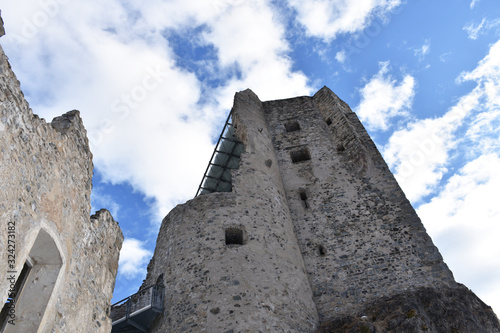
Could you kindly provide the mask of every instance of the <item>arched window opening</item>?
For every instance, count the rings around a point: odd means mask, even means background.
[[[159,275],[156,281],[156,285],[164,285],[164,275],[163,273]]]
[[[52,238],[45,230],[41,229],[30,251],[26,266],[32,266],[23,269],[18,278],[20,288],[16,297],[15,310],[15,325],[12,325],[7,322],[3,332],[37,332],[50,299],[55,286],[58,275],[62,265],[62,258],[56,244]]]

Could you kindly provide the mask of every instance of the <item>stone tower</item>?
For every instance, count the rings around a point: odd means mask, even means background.
[[[442,328],[459,332],[500,332],[498,320],[492,311],[467,289],[457,283],[377,149],[354,113],[331,91],[325,87],[313,96],[262,102],[250,89],[236,94],[233,108],[196,197],[172,210],[163,221],[144,285],[165,284],[165,310],[150,326],[150,332],[297,332],[332,331],[336,328],[384,332],[409,328],[408,332],[438,332]],[[438,308],[456,314],[451,318],[444,319]]]
[[[110,332],[111,324],[108,313],[118,267],[118,258],[123,236],[118,225],[107,210],[102,210],[90,217],[90,199],[93,165],[85,130],[78,111],[71,111],[47,123],[32,112],[20,88],[20,84],[12,70],[6,56],[0,47],[0,235],[0,293],[3,306],[0,315],[0,332]],[[0,36],[4,33],[0,17]]]

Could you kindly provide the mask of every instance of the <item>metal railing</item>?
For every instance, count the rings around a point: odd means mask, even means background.
[[[162,285],[151,285],[124,299],[113,304],[110,309],[110,317],[112,321],[113,331],[119,332],[119,328],[123,328],[127,326],[132,326],[143,332],[147,332],[147,329],[151,323],[158,314],[163,312],[164,288]]]
[[[222,131],[216,144],[214,150],[199,186],[195,197],[202,194],[206,194],[216,192],[230,192],[232,188],[231,169],[238,169],[240,157],[244,149],[243,143],[236,139],[232,122],[231,123],[232,111],[229,114]]]

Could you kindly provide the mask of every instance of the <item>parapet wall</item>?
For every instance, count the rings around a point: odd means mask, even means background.
[[[112,328],[107,313],[112,294],[117,269],[119,252],[123,239],[119,226],[107,211],[100,211],[90,219],[90,196],[93,165],[85,130],[78,111],[71,111],[49,123],[33,114],[21,90],[19,82],[12,71],[5,54],[0,47],[0,204],[1,208],[0,239],[0,288],[1,302],[5,303],[10,287],[7,277],[14,275],[17,279],[29,257],[33,265],[15,309],[15,326],[7,324],[6,332],[108,332]]]

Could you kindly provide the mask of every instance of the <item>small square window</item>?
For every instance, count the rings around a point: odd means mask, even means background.
[[[327,118],[329,119],[326,119],[326,123],[328,126],[332,124],[332,122],[331,118]]]
[[[233,227],[225,229],[225,244],[228,245],[243,245],[244,243],[244,239],[243,230],[242,230],[238,228]]]
[[[293,151],[290,154],[291,158],[293,163],[296,163],[308,160],[312,159],[311,158],[309,152],[307,148],[301,148],[301,149]]]
[[[298,122],[296,121],[290,121],[284,124],[285,126],[286,132],[291,132],[300,130],[300,126]]]

